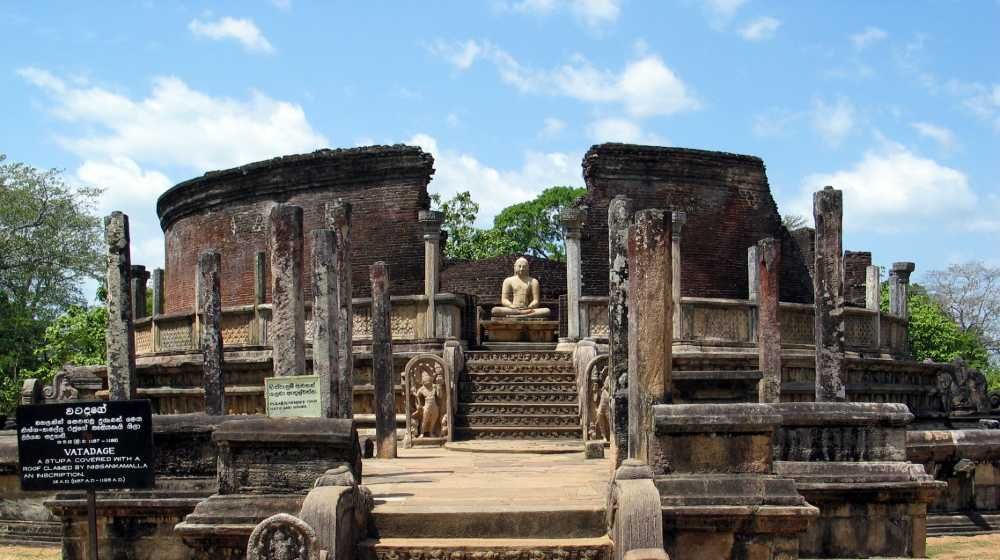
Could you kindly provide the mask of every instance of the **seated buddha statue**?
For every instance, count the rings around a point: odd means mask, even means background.
[[[514,275],[507,278],[503,281],[501,293],[501,305],[492,308],[491,313],[492,318],[544,318],[549,316],[551,312],[548,308],[540,307],[540,286],[538,280],[528,275],[528,260],[521,256],[514,264]]]

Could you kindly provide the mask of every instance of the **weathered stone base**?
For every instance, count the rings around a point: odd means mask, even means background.
[[[942,485],[925,474],[922,466],[903,462],[836,463],[775,462],[775,472],[795,478],[797,488],[809,503],[820,509],[819,519],[800,537],[800,553],[804,558],[925,557],[927,504],[932,501]]]
[[[193,510],[204,495],[192,492],[136,491],[115,493],[99,493],[97,503],[98,554],[100,558],[126,558],[132,560],[188,560],[193,558],[191,551],[174,531],[174,526]],[[62,559],[67,560],[84,560],[89,559],[86,499],[79,492],[58,495],[46,504],[62,521]]]
[[[559,328],[559,322],[534,319],[495,319],[481,322],[487,340],[491,342],[556,342]]]
[[[249,537],[256,525],[265,519],[277,513],[298,514],[305,496],[301,495],[234,495],[230,496],[214,495],[198,504],[194,511],[175,526],[175,532],[190,549],[189,556],[183,557],[192,560],[245,560]]]

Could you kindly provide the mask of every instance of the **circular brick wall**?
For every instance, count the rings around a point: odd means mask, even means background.
[[[433,171],[433,157],[416,147],[397,145],[334,150],[321,150],[308,154],[286,156],[222,171],[214,171],[172,187],[158,199],[157,210],[165,238],[165,312],[189,311],[194,307],[195,277],[198,253],[209,249],[222,253],[222,298],[224,307],[254,303],[255,254],[268,251],[269,211],[276,202],[299,205],[304,209],[305,255],[309,256],[309,230],[327,228],[327,207],[340,198],[352,204],[351,255],[354,298],[370,295],[368,266],[379,260],[389,263],[393,294],[418,294],[423,292],[424,252],[418,212],[429,208],[427,186]],[[310,296],[311,271],[307,256],[303,272],[307,301]],[[270,279],[268,275],[266,300],[270,301]]]

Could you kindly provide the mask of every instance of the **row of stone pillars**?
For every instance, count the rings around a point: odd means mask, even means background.
[[[685,214],[654,210],[632,212],[630,200],[619,195],[609,203],[609,334],[614,418],[613,451],[617,464],[626,456],[646,460],[647,438],[651,432],[651,405],[672,402],[672,340],[680,328],[680,240],[679,231]],[[844,374],[844,283],[842,234],[843,192],[828,187],[814,194],[815,240],[814,280],[816,369],[815,401],[846,401]],[[780,402],[782,360],[779,312],[781,256],[779,241],[767,237],[748,249],[750,300],[757,305],[757,334],[759,365],[762,375],[758,396],[761,403]],[[914,263],[893,263],[890,279],[890,313],[908,319],[906,303],[907,288]],[[868,268],[868,308],[879,309],[879,279],[877,267]],[[567,227],[567,258],[571,256],[571,237]],[[570,310],[574,309],[570,290]],[[568,271],[576,270],[568,263]]]

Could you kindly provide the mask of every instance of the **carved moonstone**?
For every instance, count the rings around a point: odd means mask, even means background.
[[[294,516],[283,513],[279,513],[264,520],[255,527],[249,539],[246,560],[319,560],[320,556],[316,533],[308,524]]]

